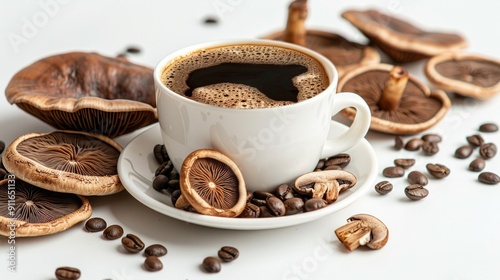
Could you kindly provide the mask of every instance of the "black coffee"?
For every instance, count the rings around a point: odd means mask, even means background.
[[[313,58],[305,54],[291,49],[274,46],[254,45],[247,44],[216,47],[197,51],[180,58],[166,67],[162,75],[162,82],[174,92],[200,102],[222,107],[235,108],[261,108],[281,106],[295,103],[312,97],[324,91],[328,85],[328,76],[320,63]]]

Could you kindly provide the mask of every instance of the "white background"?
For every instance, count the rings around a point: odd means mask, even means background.
[[[161,243],[168,248],[169,254],[163,258],[164,270],[152,274],[141,267],[143,256],[123,253],[119,241],[104,241],[99,235],[84,232],[82,223],[65,232],[45,237],[16,239],[17,272],[8,272],[7,238],[0,238],[0,279],[52,279],[56,267],[68,265],[80,268],[84,279],[379,279],[500,279],[498,264],[500,257],[500,187],[477,183],[477,174],[466,170],[470,160],[458,160],[453,157],[454,149],[465,143],[465,137],[474,134],[481,123],[491,121],[499,122],[500,95],[484,101],[452,98],[453,107],[443,121],[428,131],[441,134],[444,138],[439,155],[427,157],[418,153],[392,150],[394,136],[371,132],[366,136],[378,155],[380,168],[377,180],[382,180],[381,171],[397,157],[413,157],[418,161],[413,170],[424,171],[427,163],[443,163],[450,167],[452,174],[444,180],[430,180],[428,197],[420,202],[409,201],[402,192],[407,183],[405,178],[391,180],[395,186],[393,192],[383,197],[371,190],[354,204],[332,215],[310,223],[282,229],[257,231],[236,231],[213,229],[180,222],[157,213],[133,199],[126,191],[109,197],[91,198],[95,216],[101,216],[111,223],[122,224],[126,232],[135,233],[148,244]],[[0,88],[4,89],[14,73],[23,67],[45,56],[77,50],[98,52],[113,57],[130,45],[139,46],[144,52],[129,57],[132,61],[153,67],[161,58],[182,47],[207,41],[231,38],[254,38],[282,28],[285,24],[288,1],[241,0],[137,1],[59,1],[54,0],[24,1],[5,0],[0,3]],[[354,41],[366,42],[365,38],[339,15],[342,11],[351,7],[365,8],[373,7],[411,21],[423,28],[458,31],[469,40],[469,48],[465,51],[500,58],[500,31],[498,27],[499,1],[416,1],[400,0],[378,1],[342,1],[310,0],[308,26],[337,32]],[[383,249],[376,251],[361,249],[349,253],[333,234],[334,229],[342,225],[349,216],[358,213],[369,213],[383,220],[390,229],[389,243]],[[0,139],[8,144],[17,137],[32,132],[48,132],[54,129],[0,98]],[[199,268],[204,257],[215,254],[222,245],[232,245],[240,248],[241,256],[237,261],[224,265],[220,274],[208,275]],[[406,65],[411,73],[425,80],[422,71],[423,62]],[[500,174],[500,155],[487,162],[487,169]],[[500,145],[500,132],[483,135],[486,140]],[[206,16],[218,16],[219,24],[211,26],[202,23]],[[141,131],[116,139],[124,146]]]

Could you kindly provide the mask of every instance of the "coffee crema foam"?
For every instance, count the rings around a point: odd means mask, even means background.
[[[283,47],[260,45],[242,45],[223,46],[199,50],[184,56],[174,61],[164,69],[161,79],[164,85],[176,93],[201,103],[230,108],[264,108],[282,106],[295,103],[291,101],[273,100],[257,88],[244,84],[239,84],[228,82],[216,83],[192,89],[192,96],[188,96],[184,93],[190,89],[186,82],[193,71],[225,63],[263,64],[278,65],[301,65],[307,68],[307,71],[292,78],[293,85],[298,89],[296,100],[299,102],[310,98],[324,91],[329,85],[328,77],[322,65],[315,59],[304,53]]]

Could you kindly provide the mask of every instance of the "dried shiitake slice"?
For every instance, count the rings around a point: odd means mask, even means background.
[[[196,211],[202,214],[224,217],[236,217],[244,210],[247,198],[247,191],[243,176],[236,164],[229,158],[223,154],[217,151],[209,149],[200,149],[193,152],[187,156],[182,165],[180,175],[180,188],[183,196]]]
[[[16,178],[13,176],[0,181],[0,235],[9,236],[15,233],[15,237],[26,237],[48,235],[63,231],[82,221],[90,217],[92,213],[92,209],[88,199],[83,196],[66,193],[55,192],[40,188]]]
[[[13,141],[6,150],[3,155],[2,161],[7,170],[26,182],[48,190],[85,195],[109,195],[123,190],[123,186],[119,179],[117,169],[117,162],[122,149],[120,145],[113,140],[103,135],[72,131],[56,131],[49,133],[33,133],[22,136]]]
[[[438,88],[465,96],[481,99],[486,99],[500,93],[500,60],[497,60],[479,55],[456,53],[452,52],[439,55],[432,58],[426,63],[425,70],[425,74],[429,81]]]

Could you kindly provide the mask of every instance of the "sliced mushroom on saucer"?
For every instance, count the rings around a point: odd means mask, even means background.
[[[429,81],[435,86],[444,90],[462,95],[480,99],[485,99],[491,97],[496,94],[500,93],[500,61],[484,57],[480,55],[453,53],[447,53],[433,57],[426,63],[425,70],[425,74]]]
[[[56,131],[43,134],[33,133],[22,136],[13,141],[6,150],[3,155],[2,161],[8,171],[14,174],[19,178],[38,187],[58,192],[64,192],[85,195],[109,195],[123,190],[123,186],[119,179],[117,171],[117,161],[122,149],[120,145],[111,139],[102,135],[71,131]]]
[[[411,75],[402,67],[385,64],[367,65],[348,72],[339,82],[338,92],[354,92],[361,96],[367,103],[370,108],[372,115],[370,129],[381,132],[399,135],[415,134],[423,131],[438,123],[447,113],[451,105],[450,98],[441,90],[431,90],[415,77]],[[355,116],[355,109],[347,108],[341,113],[353,121]]]
[[[113,58],[100,55],[95,53],[71,52],[47,57],[35,62],[21,70],[13,76],[6,88],[5,93],[8,101],[57,129],[92,132],[114,137],[128,133],[157,121],[156,103],[153,79],[153,69],[132,63],[124,58]]]
[[[269,34],[262,38],[288,42],[303,46],[318,52],[326,57],[334,63],[340,77],[346,72],[360,65],[379,63],[381,59],[379,53],[372,47],[350,41],[343,37],[337,34],[321,30],[307,29],[305,26],[305,21],[307,17],[307,1],[303,0],[295,0],[289,6],[289,10],[286,29]]]
[[[370,8],[369,10],[347,10],[342,13],[342,17],[346,19],[358,29],[384,52],[396,62],[411,62],[427,58],[449,51],[459,50],[467,47],[467,41],[460,35],[452,33],[436,32],[431,32],[423,30],[406,21]]]
[[[74,194],[55,192],[43,189],[32,185],[17,178],[5,179],[0,182],[0,235],[8,236],[23,237],[39,236],[52,234],[63,231],[82,221],[90,217],[92,213],[92,208],[87,198]]]
[[[245,209],[247,198],[247,191],[243,176],[236,164],[230,159],[222,153],[209,149],[196,150],[186,157],[181,168],[180,175],[180,189],[184,200],[183,207],[181,207],[176,203],[177,208],[185,208],[187,201],[197,212],[207,215],[225,217],[237,217]]]
[[[350,172],[343,170],[326,170],[322,171],[315,171],[299,176],[294,183],[293,188],[297,193],[313,198],[323,198],[329,205],[337,200],[340,193],[345,190],[353,187],[357,183],[357,178]]]

